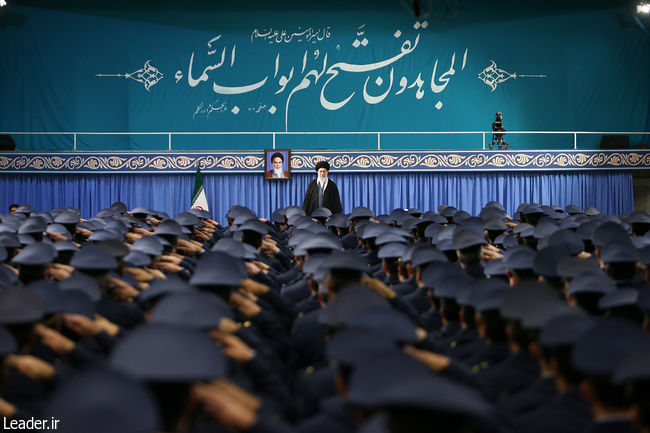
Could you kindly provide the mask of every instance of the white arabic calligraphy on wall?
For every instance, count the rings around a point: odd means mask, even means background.
[[[403,58],[412,54],[418,46],[421,37],[418,32],[413,42],[407,39],[402,42],[399,52],[388,58],[377,62],[358,64],[346,62],[332,62],[332,54],[326,52],[316,67],[307,67],[311,61],[316,61],[322,56],[319,50],[305,49],[299,74],[295,66],[291,66],[288,74],[280,74],[281,54],[275,56],[273,75],[269,73],[253,82],[238,86],[228,86],[220,84],[216,79],[212,77],[212,91],[218,95],[231,96],[254,92],[266,86],[275,85],[274,95],[282,94],[289,87],[285,104],[285,130],[289,131],[289,119],[290,105],[293,95],[314,85],[321,84],[319,102],[325,110],[339,110],[349,103],[358,92],[351,89],[345,98],[335,101],[326,95],[328,87],[335,85],[338,79],[347,74],[367,74],[363,86],[362,97],[366,104],[380,104],[390,95],[396,80],[396,64]],[[191,53],[187,70],[187,83],[192,89],[211,79],[211,73],[223,67],[236,67],[237,44],[219,44],[223,35],[218,35],[207,42],[207,56],[217,56],[218,62],[203,67],[200,74],[196,73],[195,52]],[[314,31],[311,27],[305,30],[298,28],[299,32],[289,32],[285,30],[265,30],[254,29],[250,38],[252,45],[258,38],[271,44],[298,42],[316,43],[331,36],[331,25]],[[436,59],[429,80],[429,87],[433,94],[439,94],[443,92],[456,72],[456,52],[452,53],[448,70],[438,73],[438,64],[440,59]],[[421,72],[414,80],[402,75],[399,79],[399,85],[392,95],[400,95],[408,89],[415,89],[415,98],[421,100],[425,94],[425,82]],[[366,31],[364,23],[358,29],[353,44],[354,48],[365,47],[370,43],[365,36]],[[212,104],[200,103],[193,115],[226,111],[222,103],[216,110]],[[260,103],[255,107],[247,107],[248,112],[276,114],[277,108],[273,105]],[[460,71],[465,69],[469,50],[465,48]],[[177,84],[184,78],[183,71],[179,70],[175,74]],[[242,110],[235,104],[230,112],[236,115]],[[392,36],[398,40],[403,34],[398,28]],[[433,106],[439,111],[443,105],[440,99]],[[371,73],[377,71],[377,77],[371,81]],[[258,107],[270,106],[269,110],[263,110]],[[380,75],[378,71],[387,68]]]

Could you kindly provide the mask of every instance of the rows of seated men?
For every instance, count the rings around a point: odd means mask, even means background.
[[[650,337],[647,333],[650,308],[650,216],[642,212],[615,216],[600,213],[597,209],[522,204],[511,218],[500,203],[489,201],[476,217],[448,205],[433,211],[400,208],[382,216],[363,206],[336,216],[323,207],[308,215],[297,205],[277,210],[267,219],[242,206],[232,205],[222,225],[201,209],[183,212],[172,218],[164,212],[138,207],[130,210],[119,201],[86,220],[72,207],[40,212],[25,204],[0,217],[0,410],[4,430],[49,430],[72,433],[175,433],[271,432],[275,433],[564,432],[650,432]]]

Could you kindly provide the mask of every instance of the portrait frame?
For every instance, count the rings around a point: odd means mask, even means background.
[[[265,163],[264,176],[266,180],[279,181],[290,180],[291,176],[291,149],[264,149],[264,159]],[[282,159],[282,177],[274,176],[274,166],[273,159],[277,159],[279,155]]]

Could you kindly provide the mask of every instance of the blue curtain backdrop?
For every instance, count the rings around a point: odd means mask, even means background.
[[[520,202],[532,202],[563,206],[575,204],[581,207],[594,206],[603,212],[616,214],[633,212],[633,190],[631,173],[626,171],[593,172],[462,173],[392,173],[388,174],[332,173],[330,177],[339,187],[345,213],[362,204],[379,213],[388,213],[393,209],[414,207],[424,210],[436,210],[439,204],[448,204],[475,214],[490,200],[500,200],[511,216]],[[73,206],[81,209],[83,217],[88,218],[115,201],[122,201],[130,208],[141,206],[166,212],[173,216],[189,208],[194,181],[194,174],[53,175],[1,175],[0,203],[6,211],[10,203],[31,203],[37,211],[50,210],[59,206]],[[240,204],[251,208],[260,216],[268,217],[274,209],[291,205],[301,205],[306,187],[314,174],[293,174],[291,181],[265,181],[262,174],[215,174],[203,173],[203,180],[211,213],[216,220],[223,222],[225,213],[231,205]]]

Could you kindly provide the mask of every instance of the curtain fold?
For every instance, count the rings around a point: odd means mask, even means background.
[[[436,211],[439,204],[448,204],[475,214],[491,199],[502,203],[511,216],[519,203],[528,202],[562,206],[575,204],[581,207],[594,206],[602,212],[616,214],[632,212],[634,208],[632,176],[630,171],[591,172],[525,172],[505,173],[483,172],[450,173],[432,172],[402,173],[330,173],[330,177],[339,187],[344,211],[349,212],[356,206],[367,206],[379,214],[386,213],[397,207]],[[102,174],[98,175],[14,174],[0,175],[0,202],[4,207],[0,212],[6,212],[10,203],[30,203],[37,211],[50,210],[59,206],[79,207],[86,219],[116,201],[123,201],[129,209],[139,206],[164,211],[173,216],[189,208],[194,182],[193,174]],[[274,209],[291,205],[301,205],[307,185],[316,174],[294,173],[290,181],[266,181],[261,174],[202,174],[211,215],[223,223],[225,211],[234,204],[244,205],[256,211],[259,216],[268,217]]]

